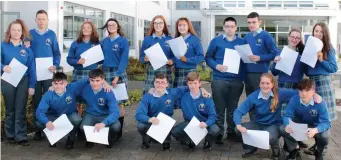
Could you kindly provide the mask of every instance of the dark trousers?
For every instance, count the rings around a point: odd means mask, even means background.
[[[5,127],[4,127],[7,138],[15,138],[16,141],[20,141],[28,139],[27,138],[27,131],[26,114],[26,110],[28,95],[28,77],[24,76],[19,83],[17,87],[12,86],[12,85],[5,81],[1,80],[1,88],[2,94],[4,97],[5,107],[6,105]]]
[[[314,137],[318,152],[322,153],[327,146],[329,142],[330,132],[329,130],[326,131],[321,133],[317,133]],[[298,145],[296,140],[288,133],[285,131],[285,127],[286,126],[282,125],[280,127],[280,134],[284,139],[289,151],[292,151],[297,148],[295,147]]]
[[[75,140],[75,136],[77,131],[78,131],[80,124],[82,120],[80,116],[75,112],[76,113],[67,114],[67,117],[71,123],[74,127],[70,133],[69,134],[70,140]],[[46,128],[46,124],[43,124],[38,121],[36,121],[36,125],[38,129],[42,131],[42,130]],[[58,118],[58,117],[47,115],[49,121],[53,122],[54,121]]]
[[[268,131],[269,133],[269,140],[271,147],[272,150],[275,151],[279,151],[279,141],[280,135],[279,130],[279,126],[275,125],[265,125],[257,123],[253,121],[249,122],[247,122],[242,124],[242,126],[249,130],[257,130]],[[256,147],[251,146],[243,143],[243,149],[245,153],[249,152],[256,148]],[[241,133],[236,128],[236,134],[240,136],[241,136]]]
[[[48,79],[50,80],[37,81],[35,88],[35,93],[33,97],[32,110],[32,117],[33,122],[35,122],[37,121],[35,116],[36,110],[38,107],[41,100],[42,96],[49,88],[52,84],[52,79]],[[39,129],[34,125],[35,130],[38,131]]]
[[[171,131],[172,136],[177,140],[180,141],[189,142],[190,138],[184,130],[189,123],[190,122],[182,122],[175,126]],[[207,127],[208,133],[205,138],[206,139],[211,141],[217,137],[215,136],[218,136],[220,128],[215,124],[212,125]]]
[[[150,123],[141,123],[139,122],[137,126],[138,131],[141,135],[143,140],[143,143],[149,143],[151,139],[151,138],[148,134],[147,136],[147,132],[152,124]],[[170,143],[171,139],[170,133],[169,133],[164,142],[165,143]]]
[[[225,109],[226,111],[227,133],[234,133],[235,124],[233,120],[233,113],[238,106],[238,103],[241,95],[243,91],[244,85],[242,81],[238,80],[232,80],[228,81],[220,80],[213,80],[211,85],[212,91],[213,100],[215,105],[215,107],[217,114],[217,121],[216,123],[220,129],[219,137],[224,135]]]
[[[253,92],[259,88],[259,86],[260,78],[263,73],[246,73],[245,87],[246,95],[247,96],[248,96]],[[249,112],[250,121],[253,121],[255,118],[254,111],[255,113],[254,109],[251,109]]]

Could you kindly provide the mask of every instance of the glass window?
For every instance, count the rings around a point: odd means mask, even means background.
[[[315,4],[315,8],[329,8],[329,4],[327,3],[325,4]]]
[[[144,35],[145,37],[148,33],[150,28],[150,25],[151,21],[144,20]]]
[[[135,46],[134,39],[135,41],[134,30],[136,24],[135,23],[135,18],[130,16],[123,15],[115,13],[111,13],[111,17],[112,17],[116,18],[119,22],[123,30],[122,30],[129,43],[129,46],[132,48],[136,47]]]
[[[176,9],[179,10],[199,10],[200,8],[200,1],[176,1]]]
[[[200,40],[201,36],[201,22],[199,21],[192,21],[192,24],[194,29],[196,33]]]
[[[225,1],[224,3],[224,7],[236,7],[237,6],[237,2],[235,1]]]
[[[253,1],[253,7],[266,7],[266,1]]]
[[[245,1],[238,1],[238,7],[245,7]]]
[[[282,48],[287,45],[288,45],[288,33],[278,33],[278,43],[277,41],[278,48]]]
[[[103,21],[103,17],[104,13],[103,10],[101,10],[89,7],[79,5],[68,2],[64,2],[64,24],[63,28],[64,46],[64,52],[68,50],[72,41],[76,39],[77,39],[80,29],[81,31],[81,26],[84,21],[89,21],[93,22],[96,26],[98,28],[102,27],[104,22]],[[98,30],[99,38],[102,39],[103,37],[103,31],[99,29]]]
[[[268,7],[274,8],[277,7],[282,7],[282,1],[268,1]]]
[[[167,1],[167,8],[170,9],[172,8],[172,1]]]
[[[299,3],[299,7],[307,8],[312,7],[313,7],[313,1],[300,1]]]
[[[296,8],[297,6],[297,1],[283,1],[284,5],[284,7],[292,8]]]

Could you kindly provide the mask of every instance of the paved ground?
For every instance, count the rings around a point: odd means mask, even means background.
[[[127,112],[124,129],[124,136],[123,140],[117,143],[114,148],[110,149],[106,148],[102,145],[95,145],[92,149],[85,148],[83,141],[77,141],[75,149],[69,151],[63,148],[63,143],[58,144],[58,148],[49,148],[47,140],[39,142],[33,140],[31,134],[29,137],[30,147],[24,147],[7,143],[6,141],[1,143],[1,159],[6,160],[35,160],[39,159],[46,160],[65,160],[69,159],[78,160],[103,159],[110,160],[157,160],[161,159],[174,160],[237,160],[241,159],[242,149],[240,143],[231,142],[226,140],[223,146],[214,145],[212,150],[208,152],[203,152],[201,143],[194,152],[186,150],[186,146],[181,145],[173,140],[171,145],[172,145],[173,150],[164,152],[160,144],[152,143],[151,148],[146,151],[140,149],[141,138],[137,131],[136,126],[137,125],[134,116],[137,105],[136,104],[127,108]],[[332,137],[330,141],[328,154],[324,158],[328,160],[341,160],[341,112],[339,112],[339,120],[333,122],[331,133]],[[269,159],[271,155],[271,151],[259,150],[256,154],[248,159],[254,160],[259,159]],[[139,82],[135,83],[131,82],[128,89],[136,89],[141,88],[141,83],[143,86],[143,82]],[[174,118],[179,122],[182,120],[182,114],[180,110],[176,110]],[[306,160],[315,159],[311,156],[308,156],[302,153],[302,160]],[[205,84],[204,87],[210,90],[209,84]],[[312,140],[306,143],[312,144]],[[245,98],[244,93],[241,99]],[[283,144],[282,139],[280,144]],[[337,90],[341,90],[339,87]]]

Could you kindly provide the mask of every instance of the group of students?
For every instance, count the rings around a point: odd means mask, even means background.
[[[151,139],[146,133],[150,126],[159,122],[156,116],[161,112],[172,117],[174,108],[180,107],[183,113],[184,121],[173,128],[163,144],[164,151],[170,149],[171,135],[192,149],[196,147],[183,130],[194,115],[200,122],[200,128],[207,128],[209,133],[204,142],[204,149],[211,149],[213,140],[217,144],[223,144],[225,135],[228,139],[236,139],[248,129],[265,130],[270,133],[270,143],[273,153],[273,159],[278,159],[280,151],[278,142],[281,135],[285,138],[285,149],[290,152],[288,159],[295,159],[300,147],[308,147],[303,143],[298,144],[288,133],[293,132],[288,125],[289,118],[298,123],[307,123],[310,128],[307,133],[310,138],[315,137],[317,143],[306,152],[315,155],[317,159],[323,159],[323,152],[328,144],[329,130],[331,121],[336,119],[336,110],[335,97],[330,74],[337,71],[335,51],[331,45],[328,28],[325,23],[316,23],[311,34],[323,42],[323,49],[317,54],[318,60],[314,68],[302,63],[299,55],[295,64],[292,76],[275,69],[276,63],[281,60],[280,53],[271,35],[260,27],[262,22],[257,12],[252,12],[246,17],[250,31],[243,39],[236,36],[237,22],[233,17],[229,17],[224,20],[223,27],[225,33],[211,40],[205,56],[200,40],[197,36],[189,19],[184,17],[177,20],[175,37],[183,36],[187,47],[187,53],[179,59],[175,57],[167,42],[171,37],[164,17],[160,15],[154,17],[150,25],[150,29],[143,41],[140,53],[140,62],[147,65],[147,74],[145,84],[144,95],[136,112],[136,119],[138,123],[138,130],[142,136],[142,148],[149,149]],[[66,114],[75,127],[68,137],[66,144],[66,148],[73,148],[75,135],[85,125],[95,126],[97,130],[110,125],[109,147],[113,146],[115,142],[121,139],[125,112],[123,106],[124,101],[117,102],[111,88],[120,83],[127,83],[126,68],[128,64],[129,44],[123,33],[119,22],[113,18],[108,19],[102,29],[108,31],[108,36],[100,41],[94,24],[89,21],[83,23],[77,39],[71,45],[67,59],[67,63],[74,67],[71,84],[67,84],[66,75],[60,72],[55,73],[52,79],[37,82],[35,58],[52,57],[53,65],[48,69],[54,73],[60,64],[60,53],[56,36],[53,31],[47,28],[48,18],[47,11],[39,10],[36,15],[37,28],[29,31],[22,20],[13,21],[8,27],[5,39],[1,46],[1,72],[11,72],[9,65],[10,61],[14,58],[29,68],[16,88],[2,79],[2,93],[6,104],[5,133],[10,143],[17,143],[27,146],[26,106],[28,95],[34,95],[32,109],[36,117],[37,127],[34,140],[42,140],[41,128],[53,129],[53,121],[62,114]],[[249,58],[253,63],[245,63],[240,59],[239,74],[229,73],[229,66],[222,66],[226,48],[233,49],[235,45],[249,44],[253,53]],[[168,64],[154,71],[144,51],[158,42],[168,59]],[[212,70],[212,98],[208,97],[206,90],[200,90],[201,83],[195,67],[204,60]],[[96,45],[101,45],[104,56],[104,60],[84,68],[85,59],[80,56],[83,52]],[[301,55],[304,48],[300,29],[291,29],[288,38],[289,47]],[[243,144],[244,158],[255,152],[257,148]],[[239,100],[244,88],[244,83],[247,99],[238,107]],[[78,110],[77,104],[85,103],[86,109],[82,119],[80,115],[82,111]],[[249,112],[250,122],[242,123],[241,117]],[[227,125],[226,136],[224,130],[225,112]],[[273,75],[278,76],[278,87]],[[173,65],[175,69],[173,83],[172,70]],[[310,79],[303,79],[304,74]],[[88,141],[86,146],[93,146]],[[270,69],[271,60],[274,63]],[[271,68],[272,74],[268,73]]]

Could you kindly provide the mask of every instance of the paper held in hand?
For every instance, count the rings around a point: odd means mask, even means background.
[[[300,60],[302,62],[308,65],[313,68],[315,67],[317,60],[317,56],[318,52],[322,50],[323,46],[323,42],[319,39],[313,36],[309,36]]]
[[[172,51],[176,58],[180,59],[180,58],[186,54],[187,50],[187,46],[182,36],[177,37],[179,38],[175,38],[168,41],[167,42],[169,45]]]
[[[172,118],[165,114],[161,112],[160,112],[156,118],[160,121],[159,122],[157,125],[152,124],[148,131],[147,130],[147,135],[148,135],[157,141],[162,144],[170,132],[176,121]]]
[[[86,67],[101,61],[104,59],[103,51],[102,50],[101,45],[97,45],[87,50],[81,54],[81,58],[84,58],[85,60],[85,64],[84,62],[83,67]]]
[[[146,55],[147,55],[152,66],[154,70],[156,70],[162,67],[167,64],[168,60],[159,43],[156,43],[156,44],[152,46],[144,51]]]

